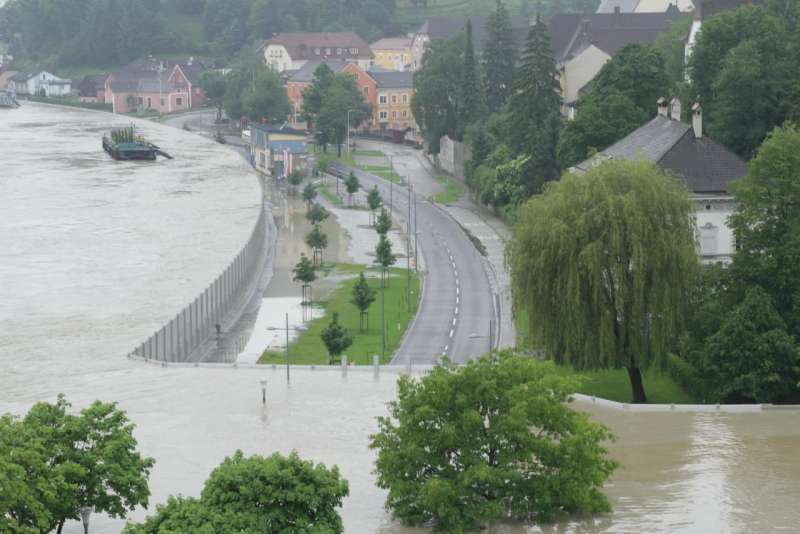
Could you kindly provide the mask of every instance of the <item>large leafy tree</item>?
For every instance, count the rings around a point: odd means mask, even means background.
[[[629,98],[637,108],[651,116],[655,115],[657,109],[656,104],[658,98],[669,94],[669,80],[666,70],[664,57],[661,51],[654,46],[634,43],[627,45],[615,54],[613,58],[604,65],[593,82],[591,95],[599,98],[603,98],[610,94],[621,94]]]
[[[251,120],[257,121],[265,119],[271,122],[284,122],[291,111],[285,89],[279,75],[271,69],[263,68],[257,73],[253,85],[246,88],[242,96],[242,102],[245,112]]]
[[[497,0],[495,11],[486,20],[486,38],[482,51],[484,82],[487,106],[490,112],[499,111],[511,94],[519,47],[513,36],[509,14],[502,0]]]
[[[64,469],[66,481],[72,486],[72,490],[60,494],[56,505],[50,509],[56,527],[59,533],[67,520],[80,518],[79,511],[81,507],[93,507],[95,511],[121,518],[138,506],[147,506],[149,497],[148,478],[154,463],[154,459],[143,457],[137,450],[137,442],[133,435],[134,426],[116,404],[96,401],[76,415],[67,414],[69,405],[62,395],[55,404],[39,403],[33,406],[24,419],[24,423],[35,434],[41,437],[44,446],[49,455],[48,464]]]
[[[323,101],[323,94],[332,86],[335,74],[327,63],[322,62],[315,70],[311,84],[303,90],[302,97],[302,108],[304,116],[308,122],[314,124],[321,110]]]
[[[707,339],[704,362],[704,369],[712,384],[712,395],[720,402],[768,402],[785,401],[800,392],[800,358],[793,338],[786,331],[786,325],[775,309],[768,294],[759,286],[749,289],[743,302],[726,317],[719,331]]]
[[[210,103],[217,108],[217,113],[216,117],[217,121],[221,120],[222,114],[224,96],[227,88],[225,76],[217,71],[210,71],[202,74],[198,83],[203,90]]]
[[[537,16],[536,24],[530,27],[519,69],[515,78],[514,89],[510,102],[510,108],[512,125],[511,134],[511,141],[516,152],[528,156],[525,174],[525,185],[529,194],[539,192],[545,182],[556,179],[559,173],[557,149],[560,126],[560,89],[550,41],[549,31],[543,21]]]
[[[719,139],[743,157],[750,158],[769,131],[782,124],[787,117],[797,116],[800,91],[800,67],[793,52],[797,39],[791,32],[793,10],[784,8],[781,1],[764,6],[747,6],[719,14],[704,23],[690,58],[689,69],[692,82],[692,94],[697,96],[702,104],[707,118],[706,127],[711,137]]]
[[[415,91],[412,101],[413,114],[421,130],[429,150],[432,154],[438,154],[440,137],[447,135],[456,137],[459,127],[459,108],[460,83],[462,79],[462,52],[464,48],[464,36],[460,35],[448,40],[433,40],[426,49],[423,59],[423,67],[414,74]]]
[[[156,513],[140,524],[127,524],[123,534],[166,534],[190,532],[201,534],[250,534],[270,532],[322,532],[341,533],[344,529],[337,509],[349,491],[347,482],[341,478],[337,466],[329,469],[323,465],[303,460],[294,452],[287,457],[276,453],[268,457],[256,455],[246,458],[240,450],[225,460],[211,474],[206,482],[199,500],[194,498],[170,497],[166,504],[158,507]]]
[[[565,513],[610,511],[610,505],[600,489],[617,464],[606,457],[604,443],[613,437],[607,428],[590,421],[586,414],[571,409],[566,405],[577,386],[575,379],[560,375],[551,364],[506,353],[488,355],[461,366],[442,364],[420,379],[404,376],[399,379],[397,399],[389,403],[389,416],[378,418],[379,432],[371,437],[371,448],[378,450],[376,465],[379,487],[389,490],[386,505],[396,517],[411,525],[433,524],[437,531],[454,532],[477,530],[486,524],[510,518],[523,521],[548,520]]]
[[[337,155],[341,157],[341,149],[346,139],[348,128],[356,128],[371,116],[371,105],[364,99],[364,95],[357,85],[355,77],[345,73],[339,73],[334,75],[331,85],[322,94],[322,98],[316,126],[320,133],[320,139],[335,144],[337,148]]]
[[[684,186],[649,163],[613,160],[592,169],[582,176],[565,174],[559,182],[551,184],[542,195],[533,198],[521,209],[508,254],[514,291],[514,305],[517,312],[527,311],[527,327],[533,342],[545,348],[550,358],[559,363],[571,364],[578,369],[625,368],[630,376],[633,402],[647,402],[641,371],[662,360],[681,329],[689,286],[698,265],[695,249],[695,228],[692,203]]]
[[[607,92],[601,97],[590,95],[587,99],[580,101],[576,118],[566,123],[559,139],[558,156],[561,164],[565,169],[584,160],[595,153],[601,151],[627,135],[646,122],[649,117],[648,113],[636,106],[630,98],[621,93]]]
[[[730,270],[738,282],[733,287],[738,290],[738,302],[742,299],[747,287],[760,286],[769,294],[778,312],[786,323],[790,333],[796,337],[800,336],[800,232],[800,212],[797,207],[800,203],[800,128],[788,125],[774,130],[764,142],[754,160],[750,163],[746,177],[732,187],[737,207],[730,220],[738,248]]]

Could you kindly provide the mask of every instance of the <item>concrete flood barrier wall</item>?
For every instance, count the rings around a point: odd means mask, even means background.
[[[162,362],[192,362],[203,358],[202,350],[218,333],[234,323],[251,297],[265,265],[268,251],[267,242],[266,206],[262,200],[259,216],[247,242],[227,267],[214,280],[209,286],[171,320],[132,351],[127,357]]]

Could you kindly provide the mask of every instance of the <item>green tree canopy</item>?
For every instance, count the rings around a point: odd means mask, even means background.
[[[293,269],[293,281],[300,282],[305,285],[310,284],[316,280],[316,274],[314,265],[305,254],[301,253],[300,261],[295,266]]]
[[[360,186],[359,181],[354,172],[351,171],[345,183],[346,190],[348,194],[350,199],[350,203],[352,204],[352,198],[355,193],[359,190]]]
[[[704,126],[711,137],[719,140],[743,157],[750,159],[768,132],[799,112],[800,65],[793,54],[793,44],[799,39],[791,33],[792,10],[785,10],[783,2],[774,2],[765,6],[746,6],[719,14],[704,22],[690,57],[689,70],[692,82],[692,94],[697,96],[703,107],[706,120]]]
[[[323,465],[300,459],[294,451],[287,457],[276,453],[268,457],[254,455],[246,458],[240,450],[225,460],[211,474],[206,482],[200,499],[172,497],[141,524],[127,524],[123,534],[177,534],[190,532],[200,534],[254,534],[291,532],[306,533],[321,532],[340,533],[344,531],[338,509],[349,492],[347,481],[342,479],[336,466],[329,470]]]
[[[319,256],[320,264],[322,261],[322,255],[323,251],[328,245],[328,236],[320,229],[319,225],[315,224],[311,232],[306,236],[305,241],[306,243],[314,252],[315,257]]]
[[[568,168],[581,162],[626,136],[645,123],[651,114],[637,107],[631,99],[621,93],[607,92],[601,97],[591,95],[584,100],[579,101],[578,111],[575,119],[566,123],[559,139],[558,156],[562,166]]]
[[[556,67],[554,63],[549,31],[545,23],[538,17],[536,23],[530,28],[521,60],[521,64],[516,74],[510,105],[512,127],[510,140],[517,154],[528,156],[525,172],[525,185],[529,194],[539,192],[545,182],[558,178],[559,168],[557,150],[560,127],[560,113],[561,99]]]
[[[341,146],[346,139],[348,128],[356,128],[371,116],[371,105],[364,99],[364,95],[358,86],[355,77],[345,72],[334,74],[329,70],[318,68],[311,86],[304,91],[312,100],[308,103],[304,103],[304,111],[306,115],[316,121],[315,127],[318,132],[318,141],[325,147],[329,142],[337,145],[337,154],[341,157]]]
[[[392,224],[392,220],[390,215],[388,211],[383,207],[377,217],[375,225],[376,232],[380,235],[385,236],[391,228]]]
[[[499,111],[510,96],[513,83],[514,72],[518,56],[518,44],[514,39],[509,14],[502,0],[497,0],[495,11],[488,16],[486,23],[486,37],[483,47],[482,57],[483,62],[484,85],[486,92],[486,100],[489,112]]]
[[[242,98],[243,107],[247,115],[251,120],[258,121],[265,117],[269,122],[281,122],[285,121],[291,110],[283,83],[275,71],[265,68],[256,74],[255,82],[244,91]]]
[[[800,129],[791,124],[774,130],[764,142],[754,160],[750,163],[746,177],[732,187],[737,208],[729,220],[738,246],[730,269],[738,282],[734,286],[738,293],[735,300],[741,303],[747,288],[754,286],[762,287],[770,296],[778,312],[786,323],[791,334],[796,337],[800,336],[800,237],[797,231],[800,226],[800,213],[797,208],[800,203]]]
[[[364,326],[364,322],[363,320],[366,315],[369,308],[376,299],[376,292],[374,288],[370,287],[365,277],[363,272],[361,272],[357,281],[354,285],[351,302],[360,311],[360,327],[363,332]]]
[[[684,186],[649,163],[613,160],[589,170],[584,176],[565,174],[560,181],[550,185],[542,195],[530,199],[520,211],[512,242],[507,252],[512,274],[514,305],[517,312],[527,311],[527,328],[534,342],[545,348],[550,358],[559,363],[568,363],[579,369],[626,368],[630,377],[634,402],[647,402],[640,371],[662,361],[670,345],[680,333],[688,291],[698,264],[695,248],[695,228],[692,203]]]
[[[315,186],[313,183],[309,183],[304,187],[302,194],[303,199],[309,207],[311,206],[315,199],[317,195],[317,191]]]
[[[226,79],[224,75],[216,71],[210,71],[202,74],[198,83],[203,90],[208,101],[217,108],[217,112],[216,119],[221,121],[224,97],[227,89]]]
[[[385,234],[381,234],[375,250],[375,261],[385,270],[396,262],[396,257],[393,255],[391,243],[387,238]]]
[[[599,99],[615,94],[621,94],[629,98],[637,108],[645,112],[651,117],[655,115],[657,110],[656,102],[662,96],[669,97],[670,85],[666,70],[664,57],[660,50],[651,45],[633,43],[627,45],[615,54],[613,58],[604,65],[593,81],[590,96]]]
[[[397,400],[389,402],[389,416],[378,418],[379,431],[371,437],[371,448],[378,450],[376,465],[378,486],[388,490],[386,505],[397,518],[410,525],[433,524],[436,531],[459,532],[476,530],[495,521],[513,519],[522,521],[549,520],[570,512],[592,513],[610,510],[610,505],[600,489],[617,464],[606,457],[604,442],[613,439],[609,429],[590,421],[586,414],[570,409],[566,404],[578,386],[575,380],[558,373],[551,364],[504,353],[485,356],[461,366],[450,364],[436,366],[430,373],[418,379],[402,375],[398,382]]]
[[[415,91],[412,101],[413,114],[431,153],[439,154],[439,139],[446,134],[455,138],[459,129],[459,95],[461,95],[460,85],[462,78],[462,52],[464,48],[464,36],[460,35],[448,40],[433,40],[427,46],[424,54],[422,67],[414,75],[414,85]]]
[[[475,58],[471,20],[467,19],[463,58],[463,65],[461,71],[462,79],[459,85],[459,101],[458,108],[459,112],[458,127],[456,134],[457,139],[462,139],[467,126],[481,118],[485,112],[485,105],[483,89],[479,76],[477,59]]]
[[[706,345],[704,368],[713,385],[713,396],[720,402],[771,402],[784,401],[800,393],[800,358],[793,338],[786,331],[786,325],[774,308],[768,294],[757,286],[749,289],[743,302],[726,317],[719,331],[708,339]]]
[[[321,338],[327,350],[332,361],[339,357],[352,343],[352,335],[339,322],[338,313],[334,311],[331,322],[321,333]]]
[[[330,214],[326,208],[320,204],[315,202],[311,206],[307,211],[305,216],[311,223],[315,225],[319,224],[328,218]]]

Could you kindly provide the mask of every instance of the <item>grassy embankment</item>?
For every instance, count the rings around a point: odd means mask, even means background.
[[[465,189],[465,185],[453,178],[441,175],[436,176],[437,182],[445,189],[441,192],[430,197],[431,201],[441,204],[448,204],[456,202],[463,196]]]
[[[575,372],[570,366],[559,366],[560,370],[566,374],[574,373],[583,377],[584,381],[578,393],[602,398],[614,401],[626,403],[631,401],[632,396],[629,378],[626,369],[613,369]],[[667,372],[656,369],[642,371],[644,387],[649,403],[657,404],[662,403],[691,404],[699,402],[678,385]],[[518,337],[517,346],[523,346],[526,320],[521,313],[515,319]]]
[[[298,337],[288,345],[291,364],[312,364],[323,365],[328,363],[328,354],[320,336],[323,329],[330,324],[332,313],[339,312],[339,322],[353,335],[353,343],[345,352],[349,361],[362,365],[372,364],[372,355],[381,355],[381,330],[380,326],[381,306],[379,269],[373,268],[363,268],[368,282],[376,291],[376,299],[368,310],[369,328],[364,332],[359,331],[359,311],[350,301],[352,297],[352,288],[356,281],[355,277],[349,278],[341,282],[326,301],[321,302],[326,312],[324,316],[307,323],[307,329],[299,333]],[[420,282],[418,273],[411,272],[411,312],[407,310],[406,269],[392,267],[390,284],[385,290],[386,352],[382,363],[387,363],[398,346],[411,318],[415,315],[418,304]],[[258,363],[286,363],[286,357],[284,352],[265,351]],[[361,270],[356,266],[347,266],[347,271],[351,273]],[[342,273],[338,268],[335,272]]]

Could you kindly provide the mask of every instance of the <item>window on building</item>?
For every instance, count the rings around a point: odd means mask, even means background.
[[[165,100],[164,98],[160,98],[160,106],[165,106]]]
[[[405,105],[408,101],[408,96],[407,94],[403,94],[402,97],[402,101]]]
[[[700,243],[701,253],[704,255],[713,255],[717,254],[718,246],[718,227],[714,226],[710,221],[700,228]]]
[[[183,97],[177,97],[176,100],[176,105],[178,106],[182,106],[183,99],[181,98]]]
[[[407,110],[403,110],[402,115],[403,118],[407,118],[408,114],[408,111]]]
[[[392,95],[392,103],[395,104],[397,103],[397,95]]]
[[[325,51],[325,55],[327,56],[331,54],[331,50],[330,48],[326,48]]]
[[[320,50],[321,49],[317,48],[315,50],[315,55],[320,55]]]
[[[138,97],[137,100],[138,105],[141,106],[143,105],[143,99],[142,97]]]
[[[387,99],[386,95],[380,95],[379,99],[379,103],[381,104],[385,104],[387,103]]]
[[[152,102],[151,97],[147,97],[147,107],[148,109],[152,108]]]
[[[359,52],[359,49],[357,48],[351,48],[351,54],[356,54],[356,56]]]
[[[387,118],[387,112],[385,111],[381,111],[379,115],[379,118],[382,120],[386,120]]]
[[[341,48],[337,48],[336,50],[336,54],[339,55],[343,54],[342,53],[342,49]]]
[[[397,119],[397,111],[392,111],[392,117],[393,119]]]
[[[365,96],[368,96],[369,94],[369,86],[365,86],[362,88]]]

